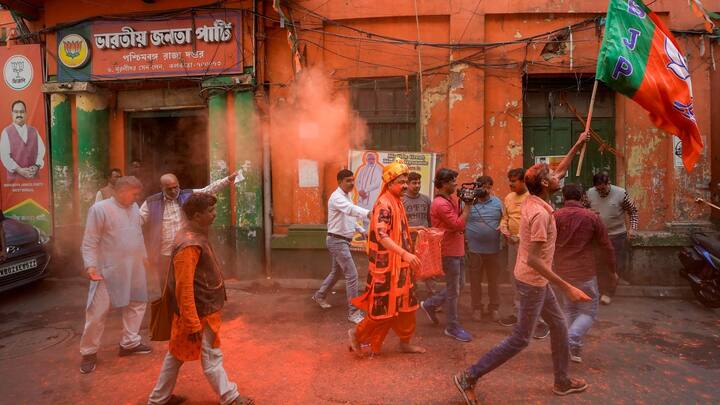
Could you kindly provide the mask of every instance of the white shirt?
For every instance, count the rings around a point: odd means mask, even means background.
[[[347,195],[339,186],[332,194],[328,202],[328,213],[327,232],[349,238],[352,238],[355,232],[364,232],[364,229],[358,225],[357,220],[367,217],[369,210],[363,208],[353,204],[348,194]]]
[[[177,199],[171,200],[165,197],[165,204],[163,214],[161,235],[161,249],[160,254],[169,257],[172,253],[174,241],[177,232],[185,226],[185,218],[178,200],[179,194]],[[207,193],[213,195],[217,194],[220,190],[226,187],[230,184],[229,177],[217,180],[204,188],[200,189],[193,189],[193,193]],[[151,214],[146,200],[140,209],[141,222],[146,224]]]
[[[8,171],[13,172],[20,166],[10,157],[11,147],[7,131],[3,130],[0,136],[0,159]],[[44,157],[46,152],[44,143],[38,133],[38,147],[36,163],[35,164],[41,169],[44,165]],[[13,123],[21,139],[25,143],[27,143],[28,133],[28,125],[19,126]]]

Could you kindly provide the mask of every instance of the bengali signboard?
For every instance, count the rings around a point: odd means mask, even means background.
[[[129,20],[125,21],[97,21],[75,25],[58,31],[57,41],[58,81],[112,80],[157,77],[196,76],[239,73],[243,71],[241,13],[233,11],[204,13],[160,21]]]
[[[52,224],[49,210],[50,202],[48,147],[44,98],[41,90],[42,80],[42,62],[40,45],[15,45],[10,48],[0,47],[0,62],[3,67],[3,82],[0,88],[0,116],[5,120],[0,122],[0,162],[0,200],[2,209],[5,215],[33,225],[47,234],[51,234]]]
[[[355,173],[355,188],[352,197],[356,205],[371,210],[381,190],[382,182],[382,173],[384,166],[393,162],[398,158],[403,159],[411,171],[421,173],[421,193],[432,197],[434,192],[433,183],[436,159],[436,155],[432,153],[410,152],[400,152],[365,150],[350,150],[348,164],[349,169]],[[352,244],[352,248],[364,248],[366,244],[364,236],[356,233]],[[362,223],[362,227],[367,231],[369,222],[366,218]]]

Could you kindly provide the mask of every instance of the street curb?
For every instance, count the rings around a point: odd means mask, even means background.
[[[240,289],[245,290],[251,289],[273,290],[282,289],[317,290],[323,281],[319,279],[263,279],[245,280],[227,279],[226,283],[227,289]],[[680,299],[693,298],[693,294],[689,286],[643,286],[623,285],[617,287],[615,296],[622,297],[634,297],[665,298]],[[501,284],[500,289],[502,293],[512,294],[512,289],[510,284]],[[339,292],[344,292],[344,281],[339,281],[335,286],[333,290]],[[421,290],[425,289],[424,283],[420,283],[417,287]],[[468,282],[464,288],[470,288]]]

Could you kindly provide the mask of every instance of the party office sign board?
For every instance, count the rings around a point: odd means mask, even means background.
[[[159,77],[196,76],[241,73],[243,69],[242,54],[242,34],[241,13],[234,11],[200,13],[161,21],[130,20],[126,21],[95,21],[76,25],[57,31],[57,43],[58,81],[83,81],[129,79]]]

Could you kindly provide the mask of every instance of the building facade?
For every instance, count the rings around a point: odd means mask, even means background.
[[[209,5],[203,1],[136,1],[105,5],[93,1],[75,8],[60,0],[0,1],[23,18],[31,34],[22,38],[42,45],[46,67],[45,90],[49,111],[54,233],[59,245],[70,248],[82,224],[83,218],[109,167],[119,167],[129,174],[134,165],[142,165],[149,193],[159,191],[158,176],[165,171],[177,172],[182,186],[197,187],[242,168],[243,180],[221,194],[217,230],[232,275],[245,278],[266,274],[278,277],[317,277],[325,271],[327,259],[323,252],[327,199],[336,186],[334,173],[347,166],[350,149],[432,153],[437,165],[459,170],[462,182],[484,174],[494,177],[498,196],[507,193],[506,170],[565,154],[584,127],[608,2],[535,0],[496,2],[422,0],[390,3],[374,1],[230,1]],[[650,6],[673,30],[687,56],[692,74],[696,113],[706,150],[692,174],[679,164],[677,143],[652,125],[645,111],[632,101],[600,85],[591,126],[596,133],[578,178],[573,164],[568,181],[588,184],[594,172],[608,169],[616,184],[624,186],[639,206],[641,237],[633,242],[633,282],[641,284],[675,284],[673,250],[688,241],[681,235],[684,229],[709,226],[713,214],[695,198],[718,201],[720,171],[720,103],[720,75],[716,65],[717,37],[705,31],[701,20],[682,1],[658,0]],[[84,38],[89,49],[89,61],[79,67],[66,67],[58,55],[60,42],[71,34]],[[709,10],[720,10],[720,2],[706,1]],[[228,23],[232,27],[225,41],[220,40]],[[197,29],[208,28],[202,39]]]

